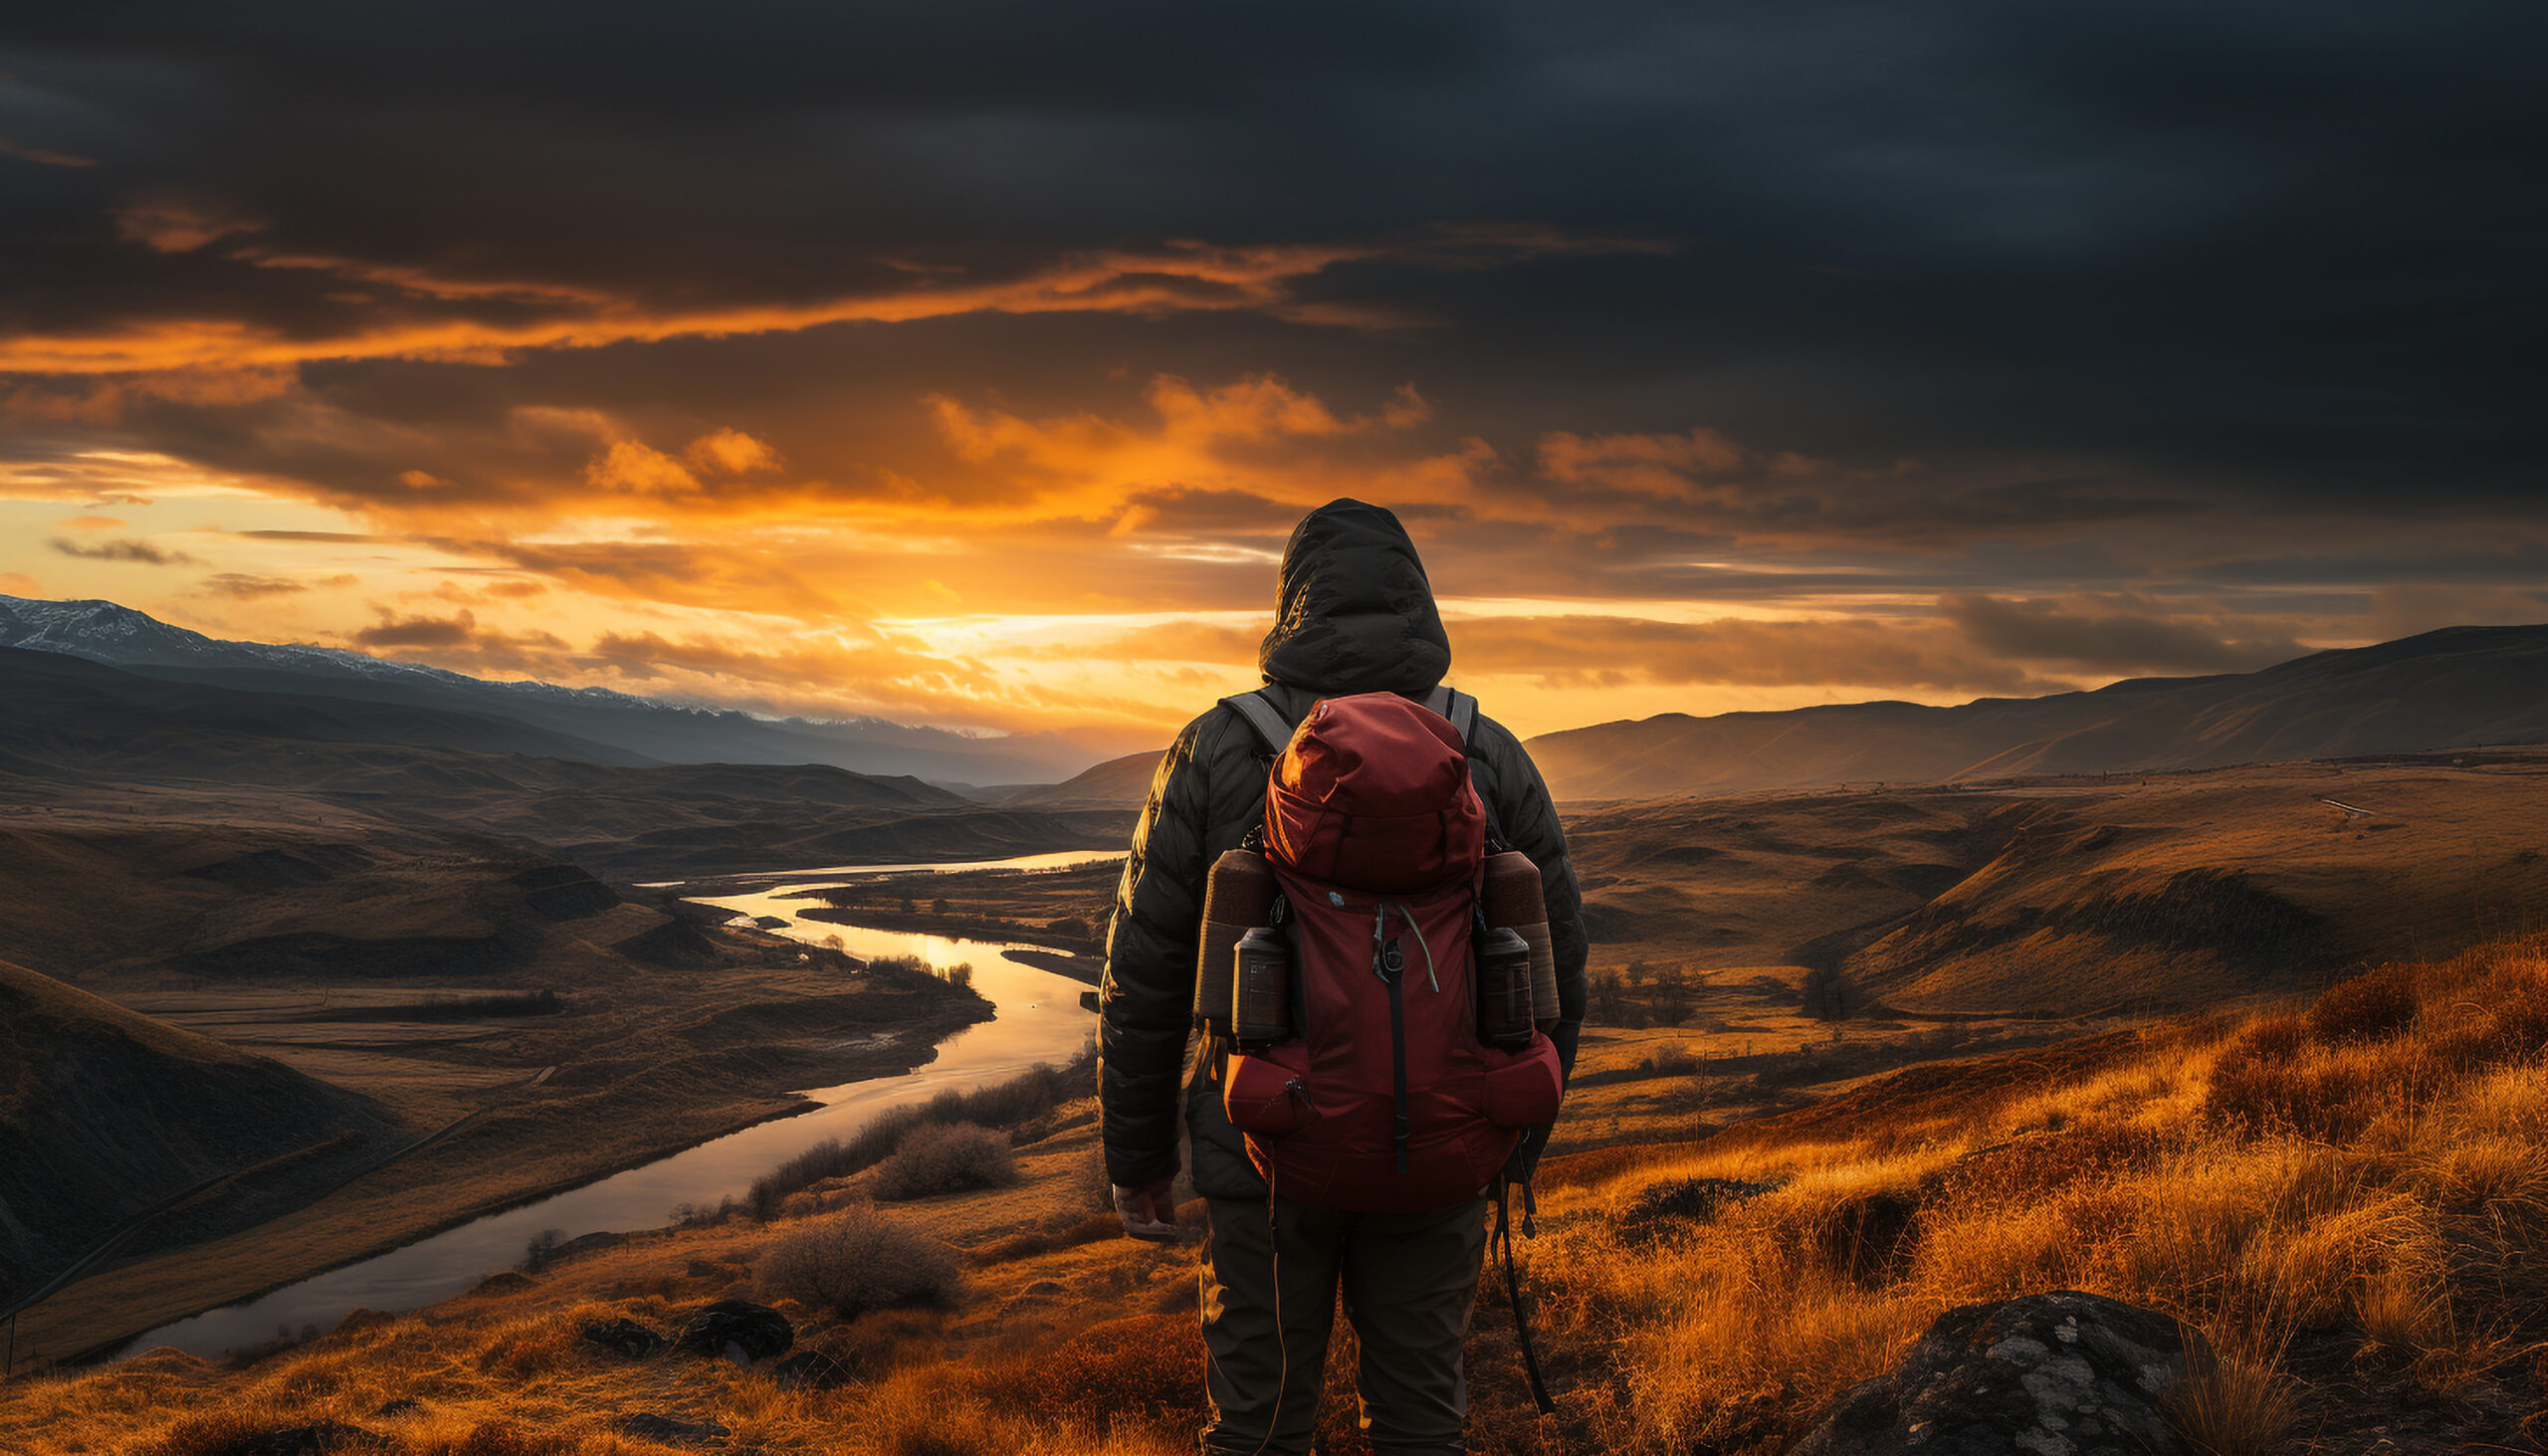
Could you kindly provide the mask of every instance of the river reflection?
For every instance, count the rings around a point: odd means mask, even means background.
[[[813,887],[806,877],[924,869],[1051,869],[1108,857],[1087,851],[957,865],[835,868],[766,878],[786,883],[746,894],[696,896],[701,903],[788,922],[775,932],[816,944],[835,943],[858,957],[914,956],[939,969],[969,963],[973,988],[996,1007],[996,1016],[941,1041],[936,1060],[907,1074],[803,1091],[819,1109],[738,1132],[528,1205],[485,1216],[391,1251],[301,1281],[250,1301],[163,1326],[126,1345],[127,1354],[165,1346],[211,1356],[314,1325],[324,1331],[357,1307],[395,1313],[432,1304],[464,1292],[488,1273],[516,1266],[531,1238],[553,1228],[565,1236],[660,1227],[681,1203],[709,1205],[746,1191],[754,1177],[826,1138],[847,1138],[882,1111],[1003,1079],[1036,1063],[1066,1061],[1094,1034],[1094,1018],[1078,1002],[1085,983],[1008,959],[1009,943],[901,933],[795,919],[821,902],[791,898]]]

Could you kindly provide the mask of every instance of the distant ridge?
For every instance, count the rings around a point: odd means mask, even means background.
[[[103,600],[43,600],[0,595],[0,646],[80,658],[158,678],[250,692],[330,697],[502,719],[552,735],[552,740],[578,740],[594,751],[565,753],[598,761],[699,763],[825,764],[867,774],[909,775],[946,783],[1051,782],[1086,767],[1097,754],[1062,733],[986,737],[866,718],[838,720],[768,719],[731,710],[695,707],[601,689],[494,680],[332,648],[220,640],[165,623],[142,612]]]
[[[2548,625],[2443,628],[2386,644],[2322,652],[2247,674],[2123,681],[2098,690],[2022,700],[1989,699],[1953,708],[1886,702],[1698,718],[1675,714],[1549,733],[1527,744],[1560,799],[1619,799],[1853,782],[1936,782],[2028,775],[2203,768],[2236,763],[2330,758],[2490,744],[2548,742]]]
[[[1145,801],[1162,754],[1156,751],[1145,751],[1102,762],[1061,783],[1041,786],[1010,797],[1004,802],[1014,807],[1074,807],[1139,805]]]

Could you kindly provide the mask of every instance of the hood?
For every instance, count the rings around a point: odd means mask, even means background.
[[[1287,543],[1279,573],[1277,620],[1259,650],[1263,676],[1325,697],[1383,691],[1417,695],[1437,685],[1449,668],[1449,647],[1423,566],[1407,533],[1390,511],[1349,499],[1324,505],[1300,521]]]

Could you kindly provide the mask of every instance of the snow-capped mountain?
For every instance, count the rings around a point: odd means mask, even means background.
[[[905,774],[956,784],[1048,782],[1071,775],[1106,755],[1054,734],[984,737],[873,719],[766,719],[732,710],[668,702],[599,688],[574,688],[534,681],[500,682],[341,649],[215,639],[106,600],[42,600],[0,595],[0,647],[59,653],[153,676],[243,690],[332,696],[502,717],[670,762],[826,763],[864,773]]]

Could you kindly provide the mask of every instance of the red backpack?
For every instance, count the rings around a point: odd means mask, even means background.
[[[1228,700],[1279,752],[1269,775],[1262,847],[1281,892],[1274,918],[1290,945],[1291,1038],[1242,1048],[1228,1063],[1223,1105],[1258,1167],[1282,1196],[1312,1206],[1351,1212],[1415,1212],[1445,1208],[1486,1191],[1527,1129],[1554,1122],[1563,1092],[1560,1061],[1550,1037],[1536,1030],[1517,1051],[1483,1041],[1471,934],[1481,930],[1480,897],[1489,816],[1471,782],[1460,729],[1442,715],[1391,693],[1325,699],[1286,738],[1282,719],[1256,694]],[[1444,700],[1464,720],[1474,704]]]

